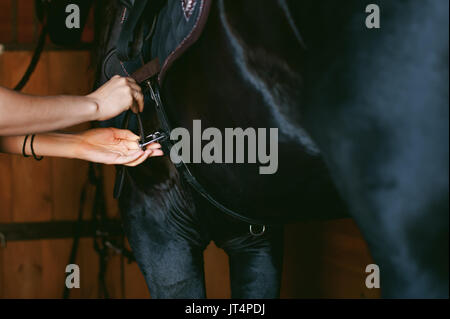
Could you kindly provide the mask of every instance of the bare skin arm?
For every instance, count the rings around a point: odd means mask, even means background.
[[[160,144],[156,143],[149,145],[145,151],[141,150],[138,145],[138,141],[139,137],[127,130],[123,130],[112,128],[101,128],[88,130],[80,133],[69,134],[67,133],[48,133],[36,135],[33,144],[34,152],[39,156],[44,156],[81,159],[93,162],[108,164],[120,164],[130,166],[135,166],[140,164],[150,156],[160,156],[164,154],[160,149]],[[0,152],[15,154],[22,154],[22,147],[25,136],[12,136],[10,137],[0,137]],[[31,155],[30,137],[28,138],[25,150],[25,155]]]
[[[56,96],[46,97],[34,96],[18,93],[8,89],[0,87],[0,136],[6,136],[45,132],[56,130],[75,125],[84,122],[96,120],[105,120],[115,116],[130,108],[135,112],[143,110],[143,98],[141,90],[137,83],[132,79],[115,76],[96,91],[86,96]]]
[[[135,112],[142,111],[144,106],[143,97],[140,87],[133,79],[115,76],[94,92],[86,96],[61,96],[43,97],[21,94],[5,88],[0,88],[0,152],[15,154],[21,154],[24,141],[24,134],[48,132],[92,120],[105,120],[115,116],[129,109]],[[146,151],[141,150],[138,145],[138,137],[130,131],[111,128],[101,128],[73,134],[55,133],[36,134],[33,145],[35,153],[39,156],[74,158],[106,164],[121,164],[131,166],[139,165],[150,156],[162,156],[160,145],[156,143],[148,146]],[[25,155],[31,155],[31,138],[29,138],[25,146]]]

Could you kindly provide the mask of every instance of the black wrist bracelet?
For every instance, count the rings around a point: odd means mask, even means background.
[[[38,157],[35,153],[34,151],[33,144],[35,136],[35,134],[32,134],[30,144],[31,151],[33,156],[35,160],[39,161],[43,159],[43,156]]]
[[[23,142],[22,151],[22,155],[25,157],[31,157],[28,155],[26,155],[26,143],[28,139],[29,135],[26,135]]]

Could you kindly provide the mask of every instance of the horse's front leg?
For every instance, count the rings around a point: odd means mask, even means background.
[[[210,234],[208,237],[215,242],[216,246],[223,249],[229,257],[231,292],[231,297],[235,299],[256,299],[279,298],[280,294],[281,278],[283,265],[284,225],[275,225],[261,226],[253,225],[250,232],[250,224],[233,218],[214,208],[208,203],[197,198],[198,194],[193,196],[198,204],[198,216],[201,216],[201,222],[204,228],[204,232]]]
[[[205,298],[205,291],[203,257],[203,252],[208,242],[202,238],[194,216],[195,208],[185,206],[178,189],[174,187],[155,196],[146,195],[136,187],[130,179],[125,188],[120,201],[120,206],[125,232],[138,264],[144,276],[152,298]]]
[[[283,226],[268,226],[264,234],[256,236],[249,233],[248,229],[248,225],[243,225],[243,231],[238,234],[231,232],[224,237],[214,238],[217,246],[223,248],[229,257],[231,290],[232,298],[243,299],[272,299],[280,297],[281,279],[283,264]]]

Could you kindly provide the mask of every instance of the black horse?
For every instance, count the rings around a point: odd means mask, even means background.
[[[255,164],[189,164],[191,172],[220,203],[248,218],[267,222],[267,231],[260,237],[248,233],[249,224],[227,216],[213,207],[186,184],[168,158],[155,158],[129,172],[120,203],[127,235],[153,297],[204,297],[202,251],[212,239],[229,254],[233,297],[276,297],[279,292],[282,250],[282,224],[290,221],[337,218],[349,213],[357,222],[381,271],[381,286],[384,297],[448,297],[448,1],[376,1],[381,10],[381,29],[370,29],[365,26],[367,1],[297,0],[213,0],[208,20],[201,37],[167,72],[161,91],[171,125],[192,130],[193,119],[201,119],[203,127],[279,128],[278,171],[272,175],[260,175]],[[156,113],[147,105],[144,115],[145,129],[150,130],[157,128]]]

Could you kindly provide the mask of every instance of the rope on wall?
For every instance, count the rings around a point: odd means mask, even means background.
[[[39,6],[37,1],[35,1],[36,11],[38,19],[41,23],[41,31],[39,36],[37,45],[35,49],[30,63],[26,71],[19,82],[14,88],[15,91],[21,91],[25,86],[28,82],[36,67],[39,61],[42,52],[45,45],[46,39],[48,32],[47,20],[48,6],[48,1],[41,1]]]
[[[37,46],[34,52],[30,63],[26,71],[19,82],[18,83],[14,88],[15,91],[21,91],[25,86],[29,80],[35,69],[39,61],[42,52],[45,45],[45,42],[47,34],[47,25],[43,23]]]

